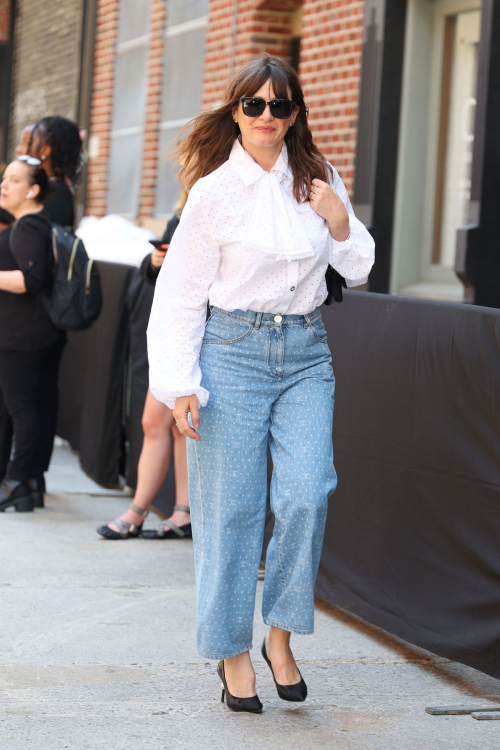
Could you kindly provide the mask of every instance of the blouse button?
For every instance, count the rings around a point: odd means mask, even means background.
[[[290,288],[290,292],[291,290],[292,292],[296,290],[294,289],[297,287],[293,286]]]

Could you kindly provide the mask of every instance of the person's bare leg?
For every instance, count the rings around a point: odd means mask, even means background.
[[[174,422],[173,411],[156,399],[148,389],[142,420],[142,425],[144,433],[144,441],[138,465],[138,481],[134,499],[134,503],[147,511],[165,479],[170,464],[172,449],[172,438],[171,429]],[[129,509],[119,517],[124,521],[137,525],[142,525],[143,517]],[[109,526],[112,530],[119,531],[113,522]]]
[[[172,433],[174,440],[174,457],[175,479],[175,504],[189,507],[188,477],[187,462],[187,454],[186,437],[181,434],[175,424],[172,425]],[[187,512],[179,510],[174,510],[168,520],[180,527],[191,523],[190,514]]]
[[[256,694],[255,673],[248,651],[224,660],[224,667],[227,686],[229,691],[234,697],[245,698],[251,697]]]
[[[265,639],[266,652],[268,657],[271,662],[275,678],[278,684],[283,685],[293,685],[300,682],[301,677],[295,662],[293,654],[290,648],[290,632],[277,627],[271,626],[270,630]]]

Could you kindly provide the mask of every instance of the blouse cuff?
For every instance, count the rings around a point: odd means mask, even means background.
[[[196,395],[198,399],[198,407],[200,408],[207,405],[209,397],[209,392],[205,389],[201,387],[181,390],[165,390],[161,388],[150,385],[150,389],[156,399],[165,404],[169,408],[173,410],[175,406],[176,399],[185,396]]]
[[[368,276],[365,277],[357,280],[346,279],[346,284],[347,288],[357,287],[367,283],[368,281]]]
[[[349,214],[349,221],[350,233],[348,238],[342,242],[338,242],[330,235],[329,263],[339,274],[345,278],[348,287],[358,286],[366,282],[374,260],[374,241],[370,234],[354,215]]]

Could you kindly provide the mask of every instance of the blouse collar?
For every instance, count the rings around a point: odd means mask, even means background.
[[[246,186],[255,185],[251,205],[244,221],[242,241],[245,246],[278,258],[284,258],[290,261],[313,256],[314,252],[306,232],[296,212],[296,207],[284,188],[284,180],[294,180],[288,161],[285,143],[273,167],[269,173],[259,166],[236,139],[229,158],[231,164]]]
[[[269,173],[258,164],[243,147],[237,137],[233,144],[229,159],[231,164],[246,186],[253,184],[263,176]],[[288,160],[287,148],[284,142],[281,151],[270,173],[276,175],[280,182],[284,176],[293,181],[293,174],[289,165]]]

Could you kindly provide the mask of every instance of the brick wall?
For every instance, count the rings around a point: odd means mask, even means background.
[[[119,14],[119,0],[98,0],[94,64],[94,74],[91,116],[86,213],[101,217],[107,213],[107,166],[110,155],[115,61]],[[161,101],[163,36],[166,20],[165,0],[152,0],[146,105],[145,124],[142,163],[136,167],[141,170],[140,208],[138,217],[140,222],[148,218],[154,210],[159,146],[159,128],[161,117]]]
[[[49,12],[46,0],[18,0],[16,20],[13,83],[13,114],[11,122],[10,143],[11,151],[17,142],[21,130],[27,125],[42,117],[56,114],[75,119],[78,100],[78,86],[82,25],[82,0],[61,0],[50,4]]]
[[[208,107],[219,100],[232,73],[254,57],[264,52],[284,57],[289,56],[289,42],[291,35],[291,14],[289,10],[275,10],[264,7],[256,0],[239,0],[236,24],[234,17],[234,0],[211,0],[209,7],[204,83],[203,106]]]
[[[357,132],[357,112],[360,79],[363,30],[363,0],[305,0],[299,74],[303,85],[307,104],[310,108],[309,122],[316,142],[324,154],[338,169],[349,192],[352,192],[354,176],[354,162]]]
[[[203,102],[205,107],[213,104],[220,98],[233,68],[237,69],[251,58],[264,51],[285,57],[289,55],[289,41],[292,34],[292,12],[302,5],[303,9],[299,72],[310,111],[309,121],[316,142],[326,156],[339,170],[350,192],[353,186],[357,125],[357,115],[361,62],[364,0],[306,0],[302,3],[295,0],[239,0],[236,28],[236,37],[232,36],[234,0],[211,0],[210,4]]]
[[[0,43],[4,43],[9,40],[10,20],[10,12],[11,0],[0,0]]]
[[[253,57],[265,51],[285,57],[289,57],[291,37],[297,32],[293,25],[296,8],[303,7],[299,72],[310,111],[310,123],[316,141],[324,153],[338,168],[348,188],[352,192],[357,128],[357,108],[360,76],[363,14],[363,0],[249,0],[238,0],[238,14],[234,20],[234,0],[210,0],[204,78],[203,107],[211,106],[220,99],[231,73]],[[102,216],[106,213],[107,174],[112,116],[115,50],[118,22],[119,0],[98,0],[88,188],[86,213]],[[139,221],[146,224],[154,211],[157,174],[161,101],[163,34],[166,21],[164,0],[153,0],[152,8],[148,82],[140,199]]]
[[[115,48],[118,28],[119,0],[98,0],[97,9],[92,102],[91,110],[86,213],[102,216],[106,213],[107,165],[110,154],[110,139],[112,116]]]
[[[152,0],[150,48],[148,66],[149,70],[145,120],[141,184],[140,205],[139,217],[141,221],[151,216],[155,206],[155,195],[158,165],[159,131],[161,116],[161,99],[163,50],[164,46],[163,35],[165,29],[166,17],[164,0]]]

